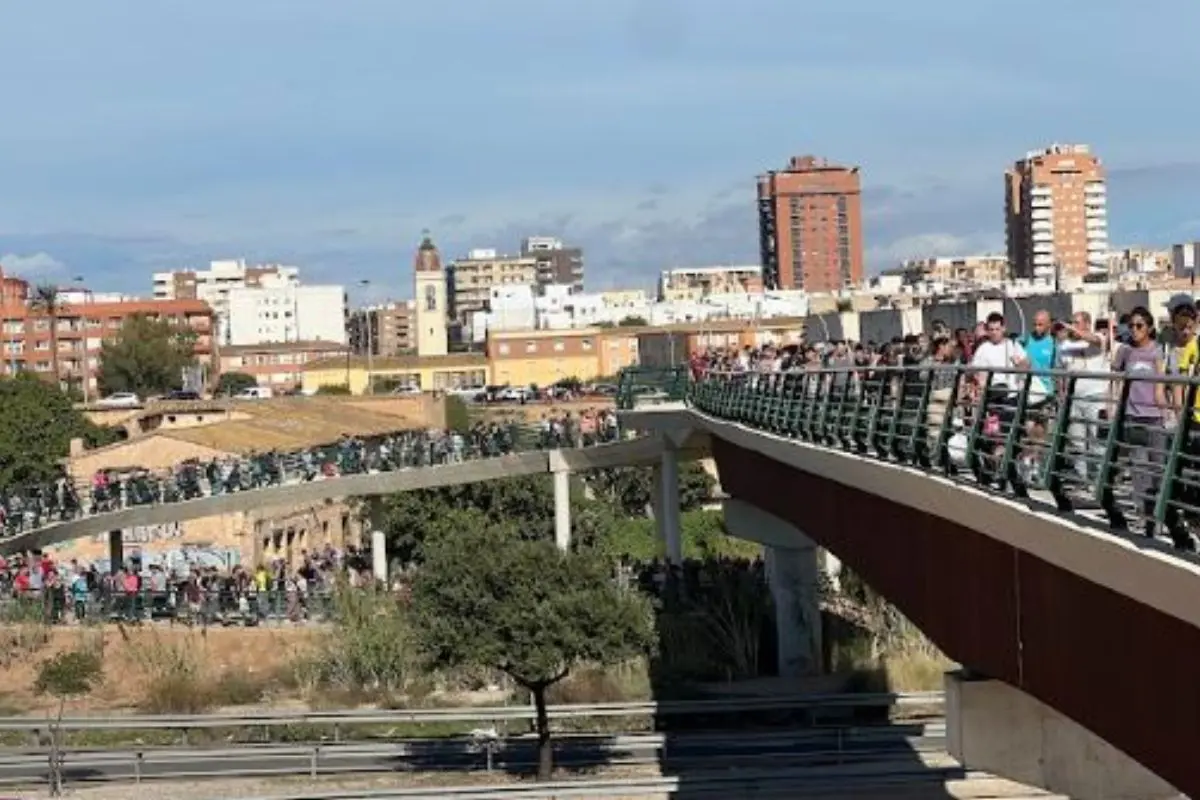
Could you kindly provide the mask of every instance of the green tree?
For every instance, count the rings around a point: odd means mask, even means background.
[[[348,384],[322,384],[317,389],[316,394],[320,395],[349,396],[351,392]]]
[[[531,540],[554,541],[555,510],[552,475],[530,475],[459,485],[395,493],[375,502],[366,509],[374,527],[385,532],[389,552],[404,563],[421,562],[425,543],[448,531],[453,532],[481,520],[483,524],[494,525],[518,521],[520,535]],[[616,511],[606,502],[586,499],[581,483],[574,481],[570,495],[573,539],[577,547],[589,547],[604,537],[616,522]],[[468,518],[463,517],[468,509],[471,513]]]
[[[618,588],[605,562],[592,553],[561,553],[551,542],[526,540],[510,525],[482,525],[431,541],[426,551],[426,561],[414,580],[411,612],[415,639],[435,668],[488,668],[501,670],[532,694],[539,746],[538,779],[549,780],[554,765],[546,698],[547,689],[565,677],[579,663],[613,664],[648,651],[652,642],[652,616],[646,601],[637,593]]]
[[[643,516],[651,505],[657,488],[653,467],[622,467],[595,471],[588,474],[585,479],[596,494],[612,503],[623,513],[630,516]],[[680,501],[681,511],[691,511],[712,501],[716,485],[715,481],[696,460],[680,463],[679,474]]]
[[[86,695],[103,680],[103,662],[101,650],[97,647],[81,646],[77,649],[61,652],[40,664],[33,688],[36,695],[51,695],[59,701],[51,739],[51,790],[54,797],[62,794],[62,736],[61,725],[66,702],[69,698]]]
[[[98,383],[102,393],[133,392],[140,395],[164,393],[182,387],[184,369],[195,365],[194,332],[169,321],[142,314],[135,314],[126,319],[115,337],[104,341],[99,356]]]
[[[47,319],[49,323],[50,341],[53,377],[57,386],[61,381],[58,340],[58,319],[66,311],[67,307],[61,296],[59,289],[53,283],[44,283],[36,287],[30,300],[30,308],[34,313]]]
[[[255,387],[259,384],[254,377],[248,374],[239,372],[225,372],[220,375],[217,382],[215,392],[219,396],[234,396],[246,389]]]
[[[26,372],[13,378],[0,378],[0,488],[16,485],[44,483],[53,480],[61,474],[60,460],[68,457],[71,439],[81,438],[91,447],[110,443],[121,437],[118,432],[92,424],[81,412],[75,409],[66,393]]]
[[[618,323],[618,327],[645,327],[650,323],[643,317],[635,315],[630,315],[621,319]]]

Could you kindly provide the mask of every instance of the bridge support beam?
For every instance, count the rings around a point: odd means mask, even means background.
[[[656,500],[654,511],[659,535],[664,543],[666,558],[669,564],[676,565],[682,564],[682,542],[681,537],[678,451],[666,437],[659,465],[655,468]]]
[[[1182,797],[1178,791],[1128,756],[1078,724],[1025,693],[1000,681],[969,677],[963,672],[950,672],[945,678],[946,700],[947,751],[968,769],[980,770],[1079,800],[1154,800]]]
[[[797,677],[818,674],[822,671],[822,625],[820,611],[820,590],[824,568],[825,552],[789,523],[744,501],[730,499],[723,503],[726,527],[731,535],[763,544],[766,575],[776,613],[778,668],[781,677]]]
[[[558,469],[553,472],[554,488],[555,522],[555,543],[561,551],[569,551],[571,542],[570,476],[570,472],[564,469]]]
[[[123,568],[124,562],[124,555],[123,530],[110,530],[108,533],[108,548],[110,568],[110,572],[114,573]]]
[[[373,530],[371,534],[371,545],[373,574],[376,580],[386,585],[388,580],[388,561],[386,539],[385,533],[380,530]]]

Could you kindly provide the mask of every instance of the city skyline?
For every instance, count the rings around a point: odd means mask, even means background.
[[[598,7],[565,7],[550,0],[462,1],[453,8],[364,0],[331,6],[319,0],[155,5],[116,0],[102,8],[79,5],[72,26],[55,25],[56,3],[35,4],[7,21],[9,58],[25,67],[0,79],[14,123],[0,128],[0,168],[8,189],[0,199],[0,263],[35,280],[84,276],[91,285],[145,294],[151,272],[238,256],[300,265],[311,282],[370,281],[380,297],[408,295],[412,251],[428,227],[448,260],[475,246],[515,250],[523,235],[550,234],[584,247],[589,288],[650,284],[663,267],[758,262],[754,176],[803,151],[862,167],[866,267],[873,275],[904,257],[1004,251],[1002,171],[1025,152],[1060,140],[1088,143],[1108,167],[1111,242],[1160,244],[1199,238],[1200,203],[1188,196],[1200,164],[1188,138],[1190,108],[1161,99],[1184,96],[1200,56],[1160,45],[1162,31],[1200,21],[1200,9],[1144,3],[1135,17],[1110,9],[1088,9],[1089,37],[1076,36],[1078,12],[1022,1],[963,9],[936,2],[913,8],[862,0],[827,9],[753,0],[735,10],[708,0],[615,2]],[[1036,18],[1016,53],[1004,32],[1016,17]],[[792,31],[787,44],[764,46],[763,31]],[[1120,60],[1094,43],[1107,37],[1122,41]],[[1153,124],[1169,106],[1176,124]]]

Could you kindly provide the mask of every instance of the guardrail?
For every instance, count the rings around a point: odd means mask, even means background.
[[[448,740],[410,740],[366,744],[254,745],[213,748],[145,748],[122,750],[68,750],[61,754],[61,770],[83,776],[85,782],[220,777],[253,777],[306,774],[313,779],[326,775],[426,769],[457,769],[465,771],[528,771],[536,766],[538,758],[535,736],[501,738],[462,737]],[[559,737],[555,742],[556,764],[574,769],[610,766],[670,765],[672,769],[711,768],[718,760],[726,767],[751,768],[770,764],[785,756],[790,766],[865,763],[913,753],[943,753],[946,729],[941,723],[933,725],[819,729],[794,732],[667,736],[662,734]],[[0,784],[25,784],[43,775],[48,763],[45,754],[0,755]]]
[[[59,723],[65,731],[102,730],[191,730],[221,728],[294,726],[300,725],[380,725],[412,723],[487,722],[536,719],[533,707],[523,706],[397,710],[279,712],[264,714],[178,715],[140,715],[101,717],[66,717]],[[551,706],[548,710],[551,720],[616,717],[671,716],[752,712],[908,707],[935,707],[944,704],[944,692],[920,692],[915,693],[844,694],[625,703],[580,704]],[[24,717],[0,717],[0,731],[40,731],[52,726],[47,720]]]
[[[638,406],[664,402],[680,402],[686,398],[690,377],[688,367],[682,365],[669,367],[627,367],[619,373],[616,405],[619,410],[629,410]]]

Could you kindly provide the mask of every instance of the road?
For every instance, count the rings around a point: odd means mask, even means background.
[[[773,768],[907,761],[917,764],[919,755],[945,754],[945,723],[940,722],[844,729],[688,734],[650,734],[619,736],[565,736],[555,739],[557,765],[578,768],[611,765],[662,764],[664,770],[674,773],[730,767]],[[463,738],[309,745],[271,744],[216,748],[171,748],[72,750],[65,753],[65,776],[67,783],[167,779],[207,779],[216,777],[387,772],[420,772],[485,770],[488,766],[488,748]],[[17,785],[42,783],[48,774],[48,751],[0,750],[0,784]],[[527,772],[536,762],[535,742],[526,736],[494,741],[491,756],[493,770]]]

